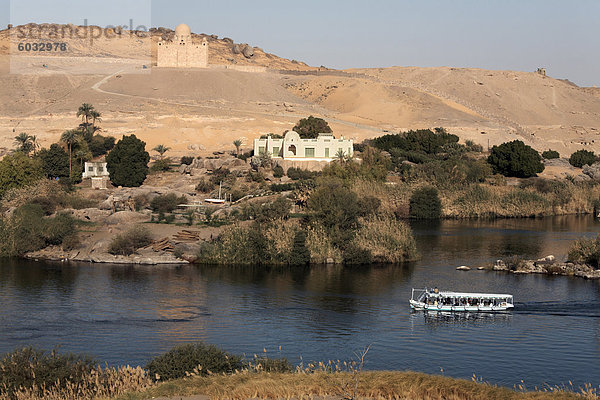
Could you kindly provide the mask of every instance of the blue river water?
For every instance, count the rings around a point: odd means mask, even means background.
[[[586,217],[558,217],[554,218],[487,221],[449,221],[413,224],[422,260],[401,266],[278,268],[248,267],[163,267],[44,263],[19,260],[0,260],[0,354],[28,345],[92,354],[102,363],[144,365],[150,358],[178,344],[205,341],[234,353],[261,354],[265,348],[270,357],[286,356],[292,363],[351,359],[356,351],[370,345],[366,368],[373,369],[413,370],[470,379],[474,374],[485,381],[510,387],[523,381],[528,388],[571,383],[600,385],[600,282],[560,276],[518,275],[487,271],[456,272],[457,265],[479,266],[509,255],[565,257],[572,241],[582,236],[594,236],[600,232],[600,223]],[[430,286],[460,291],[512,293],[517,307],[509,314],[437,315],[411,312],[407,302],[412,288]]]

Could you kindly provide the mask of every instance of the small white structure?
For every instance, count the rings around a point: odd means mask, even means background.
[[[254,154],[258,155],[269,152],[273,159],[295,160],[293,161],[331,161],[339,155],[349,156],[353,156],[353,141],[350,139],[335,139],[332,134],[319,134],[318,139],[301,139],[298,133],[294,131],[288,131],[282,139],[271,138],[270,134],[267,138],[254,140]]]
[[[83,175],[82,174],[83,179],[89,178],[100,177],[108,177],[109,173],[107,170],[107,162],[85,162],[84,168]]]

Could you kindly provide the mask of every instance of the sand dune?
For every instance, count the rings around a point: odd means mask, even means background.
[[[267,67],[270,72],[250,73],[213,68],[205,70],[152,68],[156,53],[156,43],[169,31],[156,31],[151,38],[131,38],[128,34],[117,40],[97,39],[92,47],[78,39],[69,40],[70,53],[55,57],[43,67],[42,60],[31,56],[11,58],[34,70],[31,75],[9,74],[9,30],[0,31],[0,144],[0,153],[12,148],[14,135],[21,132],[36,134],[44,145],[56,140],[63,131],[77,125],[76,110],[82,102],[93,103],[103,114],[102,126],[106,134],[118,135],[136,133],[151,145],[164,143],[173,148],[173,154],[199,153],[232,148],[233,139],[244,138],[249,145],[252,138],[268,132],[280,133],[292,127],[297,120],[308,115],[323,116],[333,126],[335,133],[360,140],[387,132],[442,126],[464,139],[471,139],[485,146],[519,138],[541,150],[552,148],[566,155],[583,147],[600,152],[600,88],[578,88],[569,82],[526,72],[471,69],[402,67],[337,71],[322,70],[272,55],[256,48],[251,59],[233,53],[231,41],[204,35],[194,35],[199,39],[205,37],[210,41],[210,63],[222,65],[250,65]],[[134,69],[139,73],[149,49],[152,56],[145,74],[127,74]]]

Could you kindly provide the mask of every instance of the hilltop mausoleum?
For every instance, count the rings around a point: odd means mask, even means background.
[[[200,44],[194,43],[190,28],[185,24],[180,24],[175,30],[175,35],[173,41],[162,41],[158,43],[157,58],[157,67],[186,68],[208,68],[208,42],[205,37]]]
[[[294,131],[288,131],[283,138],[274,138],[270,135],[264,138],[254,140],[254,154],[259,155],[267,152],[272,155],[273,159],[281,158],[285,160],[302,161],[331,161],[339,155],[349,156],[353,156],[353,141],[348,139],[341,138],[336,140],[333,135],[329,133],[325,134],[319,134],[318,139],[301,139],[298,133]]]

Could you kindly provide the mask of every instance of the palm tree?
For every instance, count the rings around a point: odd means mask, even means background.
[[[31,135],[29,136],[32,149],[35,157],[36,154],[36,152],[40,147],[40,145],[37,140],[37,136],[35,135]]]
[[[233,141],[233,143],[236,148],[236,154],[238,157],[240,153],[240,149],[243,143],[241,139],[236,139],[238,140]]]
[[[69,175],[71,178],[72,168],[72,145],[76,143],[78,138],[78,131],[76,130],[66,130],[61,136],[61,141],[67,145],[68,146],[69,154],[69,169],[70,173]]]
[[[339,149],[335,155],[336,160],[340,162],[342,162],[346,161],[346,156],[344,151],[342,150],[344,149]]]
[[[92,104],[84,103],[79,107],[77,114],[78,117],[82,116],[82,122],[84,122],[86,126],[89,124],[89,119],[92,118],[92,114],[95,110]]]
[[[21,133],[15,137],[15,142],[18,151],[21,151],[27,155],[31,152],[32,148],[31,138],[28,134],[24,133]]]
[[[161,161],[164,157],[164,154],[171,149],[161,144],[160,144],[153,148],[153,151],[155,151],[159,153]]]
[[[101,113],[95,110],[93,110],[90,112],[90,116],[92,119],[92,130],[94,133],[95,129],[95,124],[97,121],[100,122],[102,121],[101,114]]]

